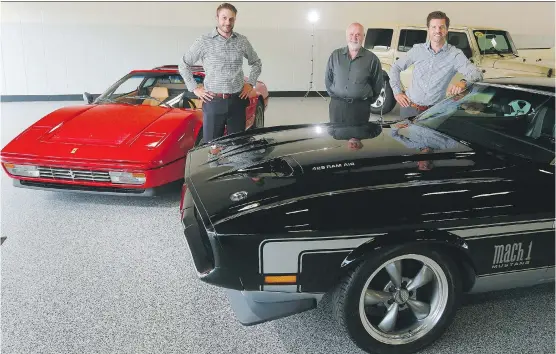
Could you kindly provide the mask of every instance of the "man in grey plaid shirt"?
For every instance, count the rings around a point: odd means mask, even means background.
[[[249,97],[262,70],[262,62],[246,37],[233,31],[237,10],[234,6],[228,3],[223,3],[217,9],[217,27],[210,32],[199,37],[183,57],[179,65],[179,71],[184,80],[188,90],[194,93],[203,103],[203,139],[205,143],[223,135],[225,126],[228,134],[244,131],[246,122],[246,109],[249,103]],[[206,76],[203,85],[197,85],[192,73],[191,66],[195,65],[201,59]],[[243,60],[245,56],[251,68],[247,83],[244,79]]]

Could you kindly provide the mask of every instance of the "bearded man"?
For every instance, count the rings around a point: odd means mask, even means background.
[[[359,23],[352,23],[346,30],[347,45],[333,51],[328,60],[325,75],[325,81],[326,89],[331,99],[329,106],[330,121],[334,123],[362,124],[368,122],[371,114],[371,104],[376,101],[384,85],[383,73],[381,63],[376,55],[363,47],[365,35],[364,27]]]

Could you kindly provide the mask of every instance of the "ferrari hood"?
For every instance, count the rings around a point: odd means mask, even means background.
[[[154,122],[170,110],[169,108],[147,106],[115,105],[96,105],[89,109],[80,112],[70,118],[63,121],[49,134],[42,141],[66,143],[85,145],[118,146],[127,142],[136,137]]]
[[[41,161],[42,164],[81,163],[135,164],[155,166],[183,157],[182,151],[172,143],[178,133],[192,122],[189,118],[199,113],[192,111],[149,106],[103,105],[82,105],[61,108],[45,116],[8,143],[1,151],[2,161],[23,160]]]

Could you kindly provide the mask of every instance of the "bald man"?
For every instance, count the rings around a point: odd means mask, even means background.
[[[365,35],[364,27],[358,23],[353,23],[347,28],[346,33],[347,46],[339,48],[333,51],[329,58],[325,74],[325,81],[326,89],[331,98],[329,107],[330,121],[334,123],[338,122],[345,123],[361,124],[369,121],[371,104],[376,101],[384,84],[381,63],[376,55],[363,47]]]

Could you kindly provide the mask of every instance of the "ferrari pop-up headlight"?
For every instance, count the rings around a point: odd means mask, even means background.
[[[21,165],[8,163],[4,163],[4,166],[9,173],[13,175],[25,177],[39,177],[40,175],[39,171],[37,166],[31,165]]]
[[[146,181],[146,177],[145,173],[128,172],[114,171],[109,171],[110,178],[112,183],[125,184],[144,184]]]

